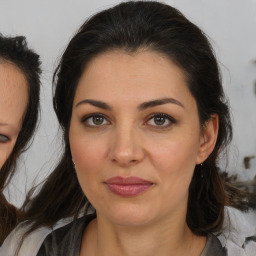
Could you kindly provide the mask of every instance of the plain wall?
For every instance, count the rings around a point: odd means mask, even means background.
[[[46,0],[42,1],[30,0],[0,0],[0,33],[11,36],[20,35],[26,36],[30,46],[41,56],[43,72],[42,77],[41,108],[41,122],[34,141],[28,152],[23,155],[19,164],[19,170],[10,187],[11,201],[19,206],[22,201],[25,193],[37,178],[36,182],[41,181],[51,171],[58,160],[61,150],[61,140],[58,134],[58,126],[52,106],[52,92],[51,81],[53,72],[58,62],[59,57],[74,33],[86,18],[99,11],[112,6],[120,1],[106,0],[89,1],[83,0]],[[245,169],[243,163],[244,156],[256,156],[256,81],[256,0],[250,0],[172,0],[165,2],[178,8],[192,21],[201,27],[210,38],[217,55],[223,75],[223,82],[225,90],[230,102],[234,126],[234,141],[230,148],[230,160],[227,168],[230,173],[238,173],[241,179],[252,178],[256,173],[256,158],[251,160],[251,169]]]

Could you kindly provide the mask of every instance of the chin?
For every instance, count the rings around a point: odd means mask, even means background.
[[[125,206],[112,207],[110,211],[105,211],[104,216],[106,216],[108,220],[114,224],[122,226],[140,226],[145,225],[151,221],[152,217],[152,213],[147,209],[143,208],[139,206],[127,205],[123,205]]]

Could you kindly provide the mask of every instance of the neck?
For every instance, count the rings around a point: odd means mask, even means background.
[[[146,225],[142,227],[131,227],[115,225],[107,221],[101,216],[97,216],[97,219],[90,223],[83,236],[81,251],[80,255],[83,256],[91,255],[96,256],[109,256],[107,255],[117,256],[121,255],[126,256],[151,256],[156,255],[167,256],[182,255],[199,256],[203,250],[207,238],[195,236],[187,226],[185,220],[182,222],[177,220],[177,218],[157,222],[152,225]]]

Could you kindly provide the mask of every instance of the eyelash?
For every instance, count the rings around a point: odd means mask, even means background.
[[[106,117],[106,116],[100,113],[93,113],[95,114],[90,114],[83,117],[81,121],[86,126],[92,128],[99,128],[110,124],[110,122]],[[156,113],[154,114],[153,114],[148,117],[147,116],[147,121],[142,124],[148,124],[150,120],[152,120],[155,118],[163,118],[164,124],[167,120],[168,122],[169,123],[164,125],[160,125],[154,124],[156,125],[150,125],[150,124],[148,125],[157,129],[166,129],[170,127],[172,125],[176,123],[176,120],[172,117],[166,114],[162,113]],[[100,124],[89,124],[89,121],[94,122],[93,119],[94,118],[102,118],[103,120],[104,121]]]
[[[103,127],[102,126],[107,124],[102,124],[96,125],[88,124],[88,120],[95,118],[99,118],[98,117],[102,118],[108,122],[109,123],[110,123],[106,117],[104,117],[106,116],[100,113],[93,113],[95,114],[91,114],[84,116],[81,121],[81,122],[85,124],[85,126],[93,128]]]
[[[0,134],[0,143],[5,143],[9,141],[10,140],[9,137],[8,137],[4,135]]]
[[[168,123],[167,125],[149,125],[157,129],[166,129],[170,127],[171,126],[176,123],[176,120],[172,117],[166,114],[162,113],[156,113],[152,115],[147,119],[148,120],[144,123],[148,123],[151,120],[157,118],[164,118],[164,123],[165,123],[167,119]]]

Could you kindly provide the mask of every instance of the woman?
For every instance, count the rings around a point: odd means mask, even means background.
[[[20,235],[19,231],[25,232],[17,249],[17,255],[81,255],[195,255],[232,255],[234,250],[241,255],[249,252],[248,246],[255,249],[255,243],[249,233],[244,236],[241,244],[230,244],[232,240],[225,240],[223,226],[225,212],[224,205],[236,206],[236,194],[230,195],[225,191],[227,187],[218,172],[217,159],[232,137],[232,130],[229,113],[222,87],[217,63],[207,38],[199,28],[190,22],[176,9],[162,3],[137,1],[123,3],[97,14],[84,23],[70,42],[63,55],[55,74],[55,83],[54,108],[63,131],[65,150],[57,167],[47,179],[38,194],[24,205],[23,225],[6,241],[5,250],[6,255],[13,255],[16,242]],[[71,217],[73,221],[67,225],[59,224],[63,220]]]
[[[8,203],[3,193],[14,174],[17,160],[20,154],[26,150],[29,142],[35,130],[38,118],[39,106],[39,96],[40,82],[39,77],[41,72],[40,65],[39,56],[27,47],[25,37],[4,37],[0,34],[0,124],[0,210],[0,246],[4,239],[16,224],[18,222],[19,214],[18,210],[12,205]]]

